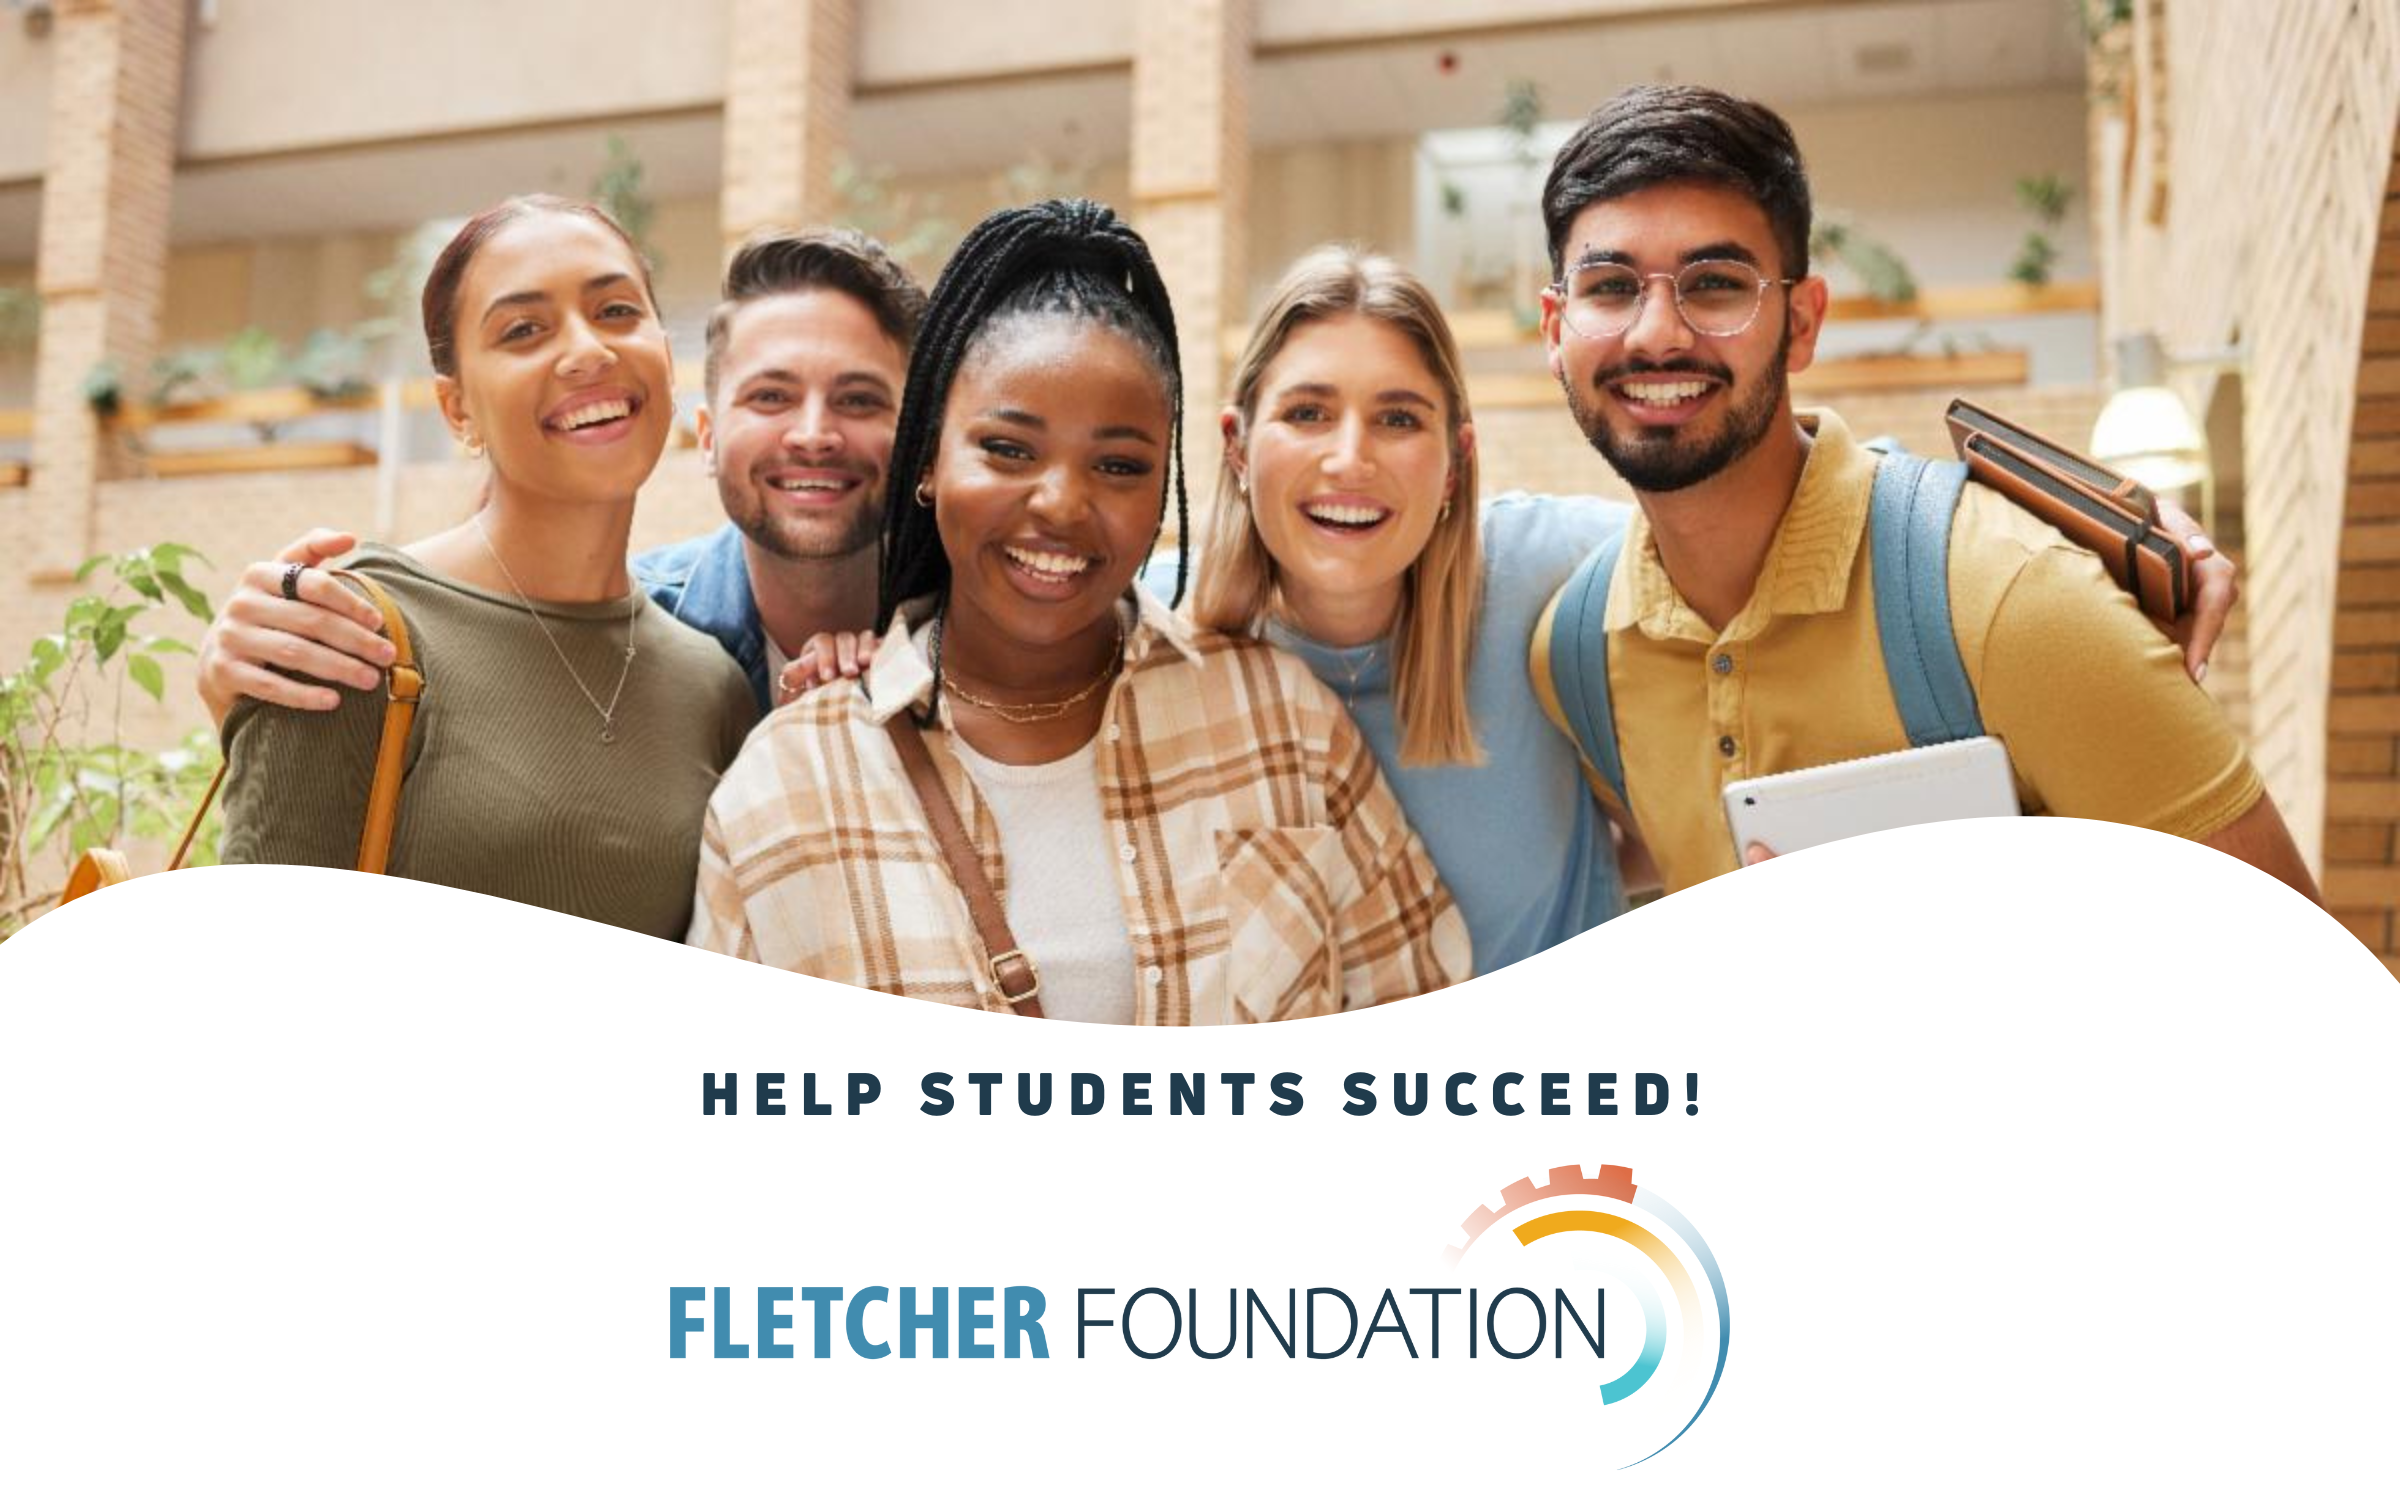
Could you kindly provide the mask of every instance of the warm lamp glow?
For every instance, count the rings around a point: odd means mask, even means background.
[[[2209,484],[2211,465],[2206,438],[2186,403],[2164,381],[2168,360],[2156,335],[2144,333],[2120,338],[2115,345],[2118,388],[2094,424],[2090,454],[2102,464],[2123,472],[2156,492]]]
[[[2206,441],[2189,409],[2171,389],[2155,385],[2122,390],[2111,397],[2096,422],[2091,439],[2092,457],[2130,476],[2157,492],[2200,484],[2210,475],[2210,461]]]

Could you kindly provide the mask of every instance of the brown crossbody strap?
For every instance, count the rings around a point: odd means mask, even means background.
[[[1019,1015],[1041,1018],[1039,974],[1032,959],[1019,948],[1008,925],[1001,902],[983,872],[980,857],[935,766],[921,732],[911,713],[905,708],[887,721],[887,728],[950,871],[964,898],[995,982]]]
[[[406,751],[424,682],[403,613],[385,589],[371,578],[345,570],[330,570],[334,576],[361,588],[383,616],[385,633],[395,647],[395,660],[386,672],[387,697],[356,868],[367,873],[384,873],[395,827],[404,776]],[[225,777],[228,766],[222,761],[166,868],[180,869]]]
[[[362,588],[384,617],[385,632],[395,648],[395,660],[386,672],[387,698],[356,869],[369,873],[384,873],[396,825],[409,738],[424,685],[404,615],[385,589],[371,578],[349,571],[337,571],[335,575]]]

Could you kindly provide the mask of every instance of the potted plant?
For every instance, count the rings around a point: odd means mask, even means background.
[[[104,421],[112,420],[121,412],[123,403],[123,379],[120,365],[112,358],[103,358],[88,371],[82,384],[82,393],[87,404],[97,417]]]
[[[154,406],[171,406],[179,402],[199,399],[216,363],[215,358],[204,350],[184,348],[169,351],[157,357],[152,364],[150,401]]]
[[[2051,236],[2063,222],[2074,193],[2067,181],[2055,173],[2017,179],[2014,188],[2019,201],[2037,219],[2036,227],[2029,230],[2010,269],[2009,277],[2030,290],[2048,285],[2061,251]]]

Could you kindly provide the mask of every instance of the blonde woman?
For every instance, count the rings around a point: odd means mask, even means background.
[[[1242,354],[1222,422],[1226,459],[1202,546],[1195,611],[1200,624],[1232,633],[1257,632],[1300,657],[1344,700],[1467,920],[1479,974],[1508,965],[1616,915],[1625,901],[1611,829],[1580,778],[1575,749],[1544,718],[1526,670],[1526,648],[1537,613],[1578,562],[1630,516],[1630,506],[1587,499],[1479,498],[1474,434],[1455,343],[1436,302],[1420,281],[1386,257],[1330,246],[1301,258],[1284,277]]]

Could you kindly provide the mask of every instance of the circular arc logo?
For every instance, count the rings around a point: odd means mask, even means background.
[[[1504,1189],[1500,1209],[1481,1206],[1462,1223],[1466,1243],[1445,1248],[1446,1261],[1453,1268],[1487,1231],[1511,1214],[1550,1200],[1610,1199],[1639,1209],[1677,1237],[1705,1277],[1715,1305],[1717,1334],[1714,1366],[1705,1391],[1691,1417],[1661,1447],[1622,1467],[1630,1468],[1664,1451],[1692,1427],[1712,1399],[1724,1371],[1730,1336],[1729,1306],[1724,1280],[1712,1251],[1688,1219],[1654,1191],[1636,1185],[1630,1168],[1608,1164],[1588,1177],[1576,1163],[1553,1168],[1543,1187],[1523,1178]],[[1625,1216],[1591,1207],[1561,1207],[1519,1224],[1511,1232],[1521,1246],[1564,1233],[1594,1233],[1622,1241],[1643,1254],[1676,1297],[1688,1352],[1695,1358],[1707,1357],[1697,1338],[1704,1319],[1699,1294],[1681,1256],[1655,1231]],[[1666,1349],[1666,1311],[1654,1287],[1638,1282],[1633,1289],[1644,1315],[1644,1346],[1630,1368],[1600,1388],[1604,1406],[1618,1403],[1639,1392],[1664,1361]]]

